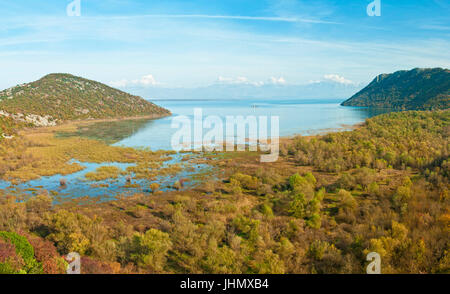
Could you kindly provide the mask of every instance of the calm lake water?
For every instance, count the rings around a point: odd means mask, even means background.
[[[363,108],[340,106],[341,100],[282,100],[260,101],[253,100],[211,101],[162,100],[155,103],[172,111],[173,116],[155,120],[151,120],[130,131],[130,135],[125,133],[123,138],[114,144],[119,146],[140,147],[149,147],[153,150],[171,150],[171,139],[177,129],[171,128],[172,119],[179,115],[188,116],[193,122],[194,108],[202,108],[203,117],[211,115],[219,116],[225,124],[226,116],[236,116],[241,115],[245,117],[250,116],[279,116],[279,136],[309,135],[341,129],[348,129],[352,125],[363,122],[367,118],[380,114],[382,110],[371,110]]]

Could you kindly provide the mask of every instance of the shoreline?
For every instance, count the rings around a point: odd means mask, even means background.
[[[306,138],[318,136],[323,136],[332,133],[343,132],[348,131],[352,131],[364,126],[365,122],[365,121],[357,123],[351,125],[343,124],[339,127],[322,129],[315,131],[311,134],[305,135],[298,133],[291,135],[284,136],[280,136],[280,140],[283,139],[293,139],[299,136],[306,137]]]
[[[55,131],[59,129],[64,129],[64,128],[82,125],[88,125],[96,123],[107,122],[125,121],[138,120],[151,120],[163,118],[173,116],[172,112],[161,115],[152,114],[152,115],[139,116],[123,117],[113,118],[91,119],[70,120],[64,121],[60,123],[55,126],[45,126],[25,127],[18,132],[36,131],[39,130]]]
[[[37,127],[27,127],[20,130],[20,133],[25,133],[24,135],[37,132],[46,132],[71,131],[75,128],[79,127],[88,126],[96,123],[141,120],[154,120],[172,116],[172,113],[168,114],[162,115],[155,115],[137,116],[117,118],[95,119],[73,120],[64,122],[55,126]],[[318,136],[323,136],[332,133],[352,131],[364,126],[366,120],[353,124],[342,124],[338,127],[322,129],[313,131],[309,134],[296,133],[291,135],[279,136],[280,143],[288,141],[300,136],[306,138],[312,138]],[[174,152],[170,149],[158,149],[153,152]],[[246,145],[250,142],[249,138],[245,138]],[[140,147],[129,147],[137,150]],[[92,140],[98,140],[97,138]]]
[[[149,120],[153,119],[157,119],[171,116],[173,115],[170,111],[168,114],[158,115],[155,114],[142,116],[134,116],[126,117],[110,118],[90,119],[72,120],[64,121],[56,126],[55,127],[74,124],[83,123],[87,123],[108,122],[121,121],[132,120],[149,119]]]

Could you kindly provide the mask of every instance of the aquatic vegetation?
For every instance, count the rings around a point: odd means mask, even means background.
[[[153,193],[157,193],[160,187],[161,186],[157,183],[153,183],[149,185],[151,186],[149,187],[152,192]]]
[[[56,174],[65,175],[71,174],[84,169],[83,165],[72,161],[100,163],[107,162],[132,163],[157,166],[159,162],[167,161],[166,154],[159,152],[153,152],[149,150],[118,147],[110,146],[95,140],[80,138],[54,138],[55,131],[63,129],[69,129],[74,126],[63,126],[62,127],[35,129],[21,132],[21,136],[1,145],[0,154],[0,177],[5,180],[15,180],[26,181],[44,176],[51,176]]]
[[[88,173],[85,175],[86,179],[93,181],[100,181],[108,179],[116,179],[120,176],[126,174],[123,170],[115,166],[101,166],[94,172]]]

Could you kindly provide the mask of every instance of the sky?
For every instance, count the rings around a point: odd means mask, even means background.
[[[49,73],[60,72],[73,74],[123,88],[129,86],[183,88],[201,87],[216,83],[275,84],[279,85],[304,84],[327,80],[345,84],[367,84],[378,74],[419,67],[450,67],[450,0],[380,0],[381,16],[368,16],[367,7],[373,0],[316,0],[312,1],[294,0],[189,0],[80,0],[80,16],[68,16],[67,7],[73,0],[0,0],[0,89],[35,80]]]

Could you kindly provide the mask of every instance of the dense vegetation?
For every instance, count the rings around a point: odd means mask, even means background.
[[[4,117],[0,116],[0,141],[5,140],[5,137],[10,137],[17,133],[17,132],[22,126],[9,117]]]
[[[152,116],[156,117],[168,115],[169,111],[139,97],[134,96],[100,83],[71,75],[67,74],[50,74],[37,81],[7,89],[0,92],[0,109],[8,113],[13,114],[21,113],[26,115],[31,114],[38,115],[44,117],[48,115],[59,121],[63,120],[95,119],[146,116]]]
[[[197,188],[166,192],[159,191],[157,186],[150,187],[153,193],[125,198],[117,201],[80,205],[69,203],[56,204],[46,190],[28,199],[21,196],[4,194],[0,198],[0,270],[4,272],[36,272],[53,273],[61,271],[61,256],[75,250],[82,255],[81,267],[82,273],[365,273],[367,252],[377,251],[381,256],[382,273],[450,273],[449,121],[450,111],[433,112],[407,112],[382,115],[368,120],[365,125],[353,131],[310,137],[300,137],[283,141],[280,161],[261,165],[257,153],[241,152],[204,154],[204,159],[216,168],[211,177],[205,177]],[[121,171],[98,171],[94,176],[115,175]]]
[[[418,68],[408,71],[400,71],[390,74],[382,74],[377,77],[366,87],[346,101],[341,104],[345,106],[361,106],[368,107],[389,108],[407,110],[448,109],[450,106],[450,70],[441,68],[425,69]]]

